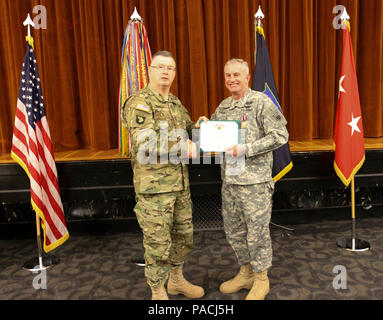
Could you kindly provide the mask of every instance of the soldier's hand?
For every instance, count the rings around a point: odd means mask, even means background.
[[[236,144],[238,145],[234,145],[225,149],[226,155],[234,157],[238,157],[243,155],[244,153],[245,155],[245,146],[241,144]]]
[[[204,116],[200,116],[195,125],[195,126],[198,130],[200,127],[199,121],[201,121],[201,120],[205,122],[205,123],[210,120],[206,117]]]
[[[189,159],[194,158],[196,158],[199,154],[197,146],[197,144],[193,142],[189,139],[187,140],[188,146],[188,157]]]

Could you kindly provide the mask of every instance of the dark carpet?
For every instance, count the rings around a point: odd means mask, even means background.
[[[69,225],[71,236],[67,242],[53,251],[53,255],[60,259],[59,263],[47,271],[47,288],[36,290],[33,285],[35,274],[22,268],[24,262],[37,255],[37,246],[32,231],[31,236],[11,231],[3,232],[0,241],[0,300],[13,300],[94,300],[103,299],[148,300],[151,296],[144,275],[144,268],[136,265],[131,261],[143,258],[142,236],[132,220],[126,224],[135,227],[127,227],[122,223],[117,223],[119,228],[109,227],[106,222],[100,230],[103,221],[85,228],[83,223]],[[357,219],[357,237],[368,241],[371,246],[370,250],[363,252],[351,252],[337,246],[337,240],[351,235],[351,219],[327,219],[325,214],[319,214],[320,218],[306,216],[298,218],[283,226],[294,230],[287,230],[272,223],[271,232],[273,243],[273,265],[269,273],[271,289],[267,300],[378,300],[383,299],[383,220],[379,215],[366,215]],[[223,294],[218,291],[220,283],[234,276],[239,268],[232,250],[228,244],[223,230],[195,230],[194,248],[184,268],[185,277],[194,283],[204,287],[206,294],[202,299],[217,300],[242,300],[248,294],[246,289],[234,294]],[[342,288],[334,288],[339,270],[346,271]],[[274,222],[286,223],[286,216],[273,219]],[[187,299],[181,296],[170,296],[171,299]],[[34,225],[27,225],[33,232]]]

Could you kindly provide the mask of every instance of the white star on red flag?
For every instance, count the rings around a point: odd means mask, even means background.
[[[353,137],[354,131],[361,132],[357,124],[361,117],[360,116],[356,118],[355,119],[352,113],[352,121],[348,123],[349,127],[350,125],[352,129],[351,137],[352,135]]]
[[[337,174],[344,184],[348,186],[357,172],[363,164],[365,159],[363,123],[358,86],[352,47],[352,42],[350,32],[350,27],[343,29],[343,47],[341,71],[339,79],[339,90],[334,135],[335,152],[334,167]]]

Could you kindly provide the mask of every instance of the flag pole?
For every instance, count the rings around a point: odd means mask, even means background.
[[[39,266],[41,270],[43,267],[42,256],[41,239],[40,221],[40,219],[37,213],[36,214],[36,224],[37,236],[38,250]]]
[[[352,237],[343,239],[337,241],[337,246],[350,251],[365,251],[370,249],[370,244],[366,241],[356,238],[356,228],[355,205],[355,175],[364,161],[365,158],[364,153],[364,144],[363,146],[363,158],[359,159],[359,164],[355,167],[354,163],[354,170],[351,174],[351,181],[349,180],[349,176],[344,179],[344,175],[336,162],[337,154],[337,150],[335,150],[336,155],[335,156],[334,166],[337,173],[347,187],[350,181],[351,183],[351,204],[352,226]],[[352,48],[350,37],[350,26],[349,21],[350,17],[347,13],[345,6],[341,16],[343,33],[343,53],[349,53],[346,60],[344,60],[344,54],[342,59],[342,76],[339,83],[339,98],[350,93],[346,92],[352,89],[345,89],[341,84],[344,78],[354,76],[354,87],[350,86],[350,88],[353,88],[357,95],[358,103],[357,109],[360,109],[359,95],[358,91],[353,59]],[[339,102],[344,100],[338,100],[338,107],[343,110],[342,106],[353,106],[348,99],[340,105]],[[348,141],[349,145],[349,150],[352,150],[352,141]],[[345,33],[348,37],[347,42],[345,45]],[[336,123],[335,134],[339,129]],[[337,145],[337,139],[335,136],[335,144]],[[337,121],[338,119],[338,114],[339,110],[337,110]],[[344,63],[346,66],[343,72]],[[348,48],[344,46],[348,43]],[[362,134],[362,140],[363,138],[363,132]],[[353,130],[351,136],[353,135]]]
[[[122,157],[129,157],[131,148],[130,143],[130,135],[127,129],[121,122],[121,113],[127,98],[147,86],[149,82],[149,78],[148,69],[151,63],[152,56],[145,26],[144,25],[144,20],[139,14],[136,7],[134,7],[134,11],[130,17],[130,19],[126,28],[124,40],[122,48],[121,69],[120,85],[119,108],[119,152]],[[135,257],[130,261],[141,267],[146,266],[143,252],[139,257]]]
[[[47,269],[56,264],[60,261],[53,255],[46,255],[44,258],[44,265],[43,262],[43,257],[41,241],[41,236],[40,219],[36,211],[35,213],[36,217],[36,229],[37,235],[36,235],[38,247],[38,260],[34,257],[23,264],[23,268],[29,271],[36,272]],[[23,23],[24,26],[27,26],[28,30],[27,38],[30,42],[31,38],[30,26],[34,27],[34,24],[28,12],[28,15],[26,19]],[[38,261],[38,264],[35,263]]]
[[[355,219],[355,187],[354,176],[352,177],[351,186],[351,192],[352,216],[352,243],[351,250],[354,251],[355,251],[356,230],[355,224],[356,226]]]
[[[262,21],[265,17],[260,4],[257,11],[254,15],[254,21],[255,29],[254,34],[255,38],[254,45],[254,74],[253,78],[252,89],[258,91],[262,92],[269,96],[281,113],[282,111],[279,100],[272,69],[269,55],[266,42],[265,41],[265,33],[263,29]],[[273,165],[272,172],[273,180],[276,182],[284,176],[292,167],[292,165],[288,143],[278,149],[273,151]],[[277,227],[291,232],[295,230],[274,223],[270,221],[271,224]]]
[[[44,259],[45,266],[44,267],[43,260],[42,249],[41,240],[41,236],[40,219],[37,213],[35,213],[36,217],[36,225],[37,235],[36,235],[38,250],[38,263],[36,266],[36,260],[37,259],[33,258],[25,263],[24,262],[23,268],[27,270],[35,272],[48,269],[52,266],[52,263],[50,263]]]
[[[37,260],[35,256],[23,264],[23,269],[25,269],[29,271],[36,272],[48,269],[54,265],[56,265],[59,263],[59,259],[55,256],[50,254],[43,254],[41,240],[41,235],[40,218],[37,213],[35,213],[36,217],[36,237],[38,249],[38,258]]]
[[[264,17],[264,15],[261,9],[261,8],[260,4],[258,10],[254,16],[256,20],[256,23],[258,27],[261,27],[261,21]]]
[[[264,18],[264,15],[261,9],[261,8],[260,4],[257,12],[256,12],[254,16],[255,20],[254,25],[255,23],[255,42],[254,59],[254,64],[256,64],[257,48],[257,28],[261,28],[262,26],[261,20]]]
[[[355,184],[354,177],[353,175],[351,182],[351,205],[352,227],[352,233],[351,238],[345,238],[337,241],[337,245],[338,247],[346,249],[346,250],[355,252],[362,251],[366,251],[370,249],[370,245],[369,242],[361,239],[357,239],[356,236],[356,226],[355,203]]]

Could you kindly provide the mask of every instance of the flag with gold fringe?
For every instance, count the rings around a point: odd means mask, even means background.
[[[30,179],[31,199],[31,203],[34,210],[40,218],[44,232],[44,238],[43,247],[46,252],[51,251],[63,243],[70,237],[67,229],[60,192],[55,161],[46,114],[37,64],[33,46],[33,37],[27,36],[27,48],[22,69],[18,99],[17,104],[13,134],[11,154],[12,158],[22,167]]]
[[[334,137],[335,151],[334,169],[339,177],[347,187],[354,176],[363,164],[365,160],[364,136],[361,109],[356,72],[355,68],[349,22],[345,20],[343,30],[343,47],[341,73],[339,81],[339,90]]]
[[[120,88],[119,97],[119,112],[118,116],[119,120],[119,152],[121,157],[128,157],[130,150],[130,142],[129,133],[126,127],[122,125],[120,116],[123,105],[128,97],[142,89],[148,85],[149,81],[148,69],[152,58],[146,29],[141,19],[133,18],[132,20],[133,15],[126,28],[123,42],[121,64]]]
[[[256,27],[256,46],[255,67],[252,86],[252,89],[262,92],[269,96],[272,101],[278,108],[280,112],[282,112],[275,83],[267,46],[265,39],[264,31],[261,24]],[[284,175],[290,171],[293,166],[288,143],[273,151],[273,160],[272,176],[275,182],[276,181],[280,180]]]

